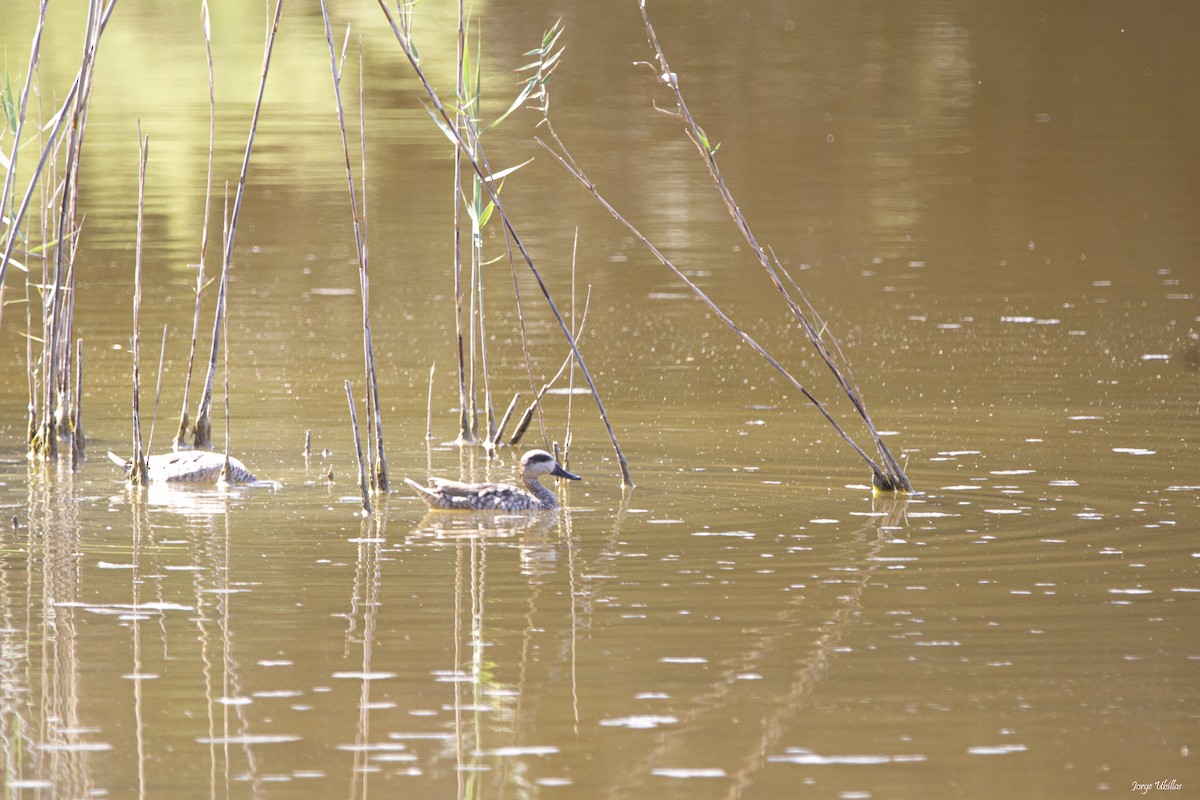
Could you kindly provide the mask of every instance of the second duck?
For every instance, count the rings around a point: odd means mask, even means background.
[[[558,505],[557,496],[540,482],[540,475],[552,475],[573,480],[582,480],[579,476],[572,474],[561,467],[550,453],[543,450],[530,450],[523,455],[520,463],[523,488],[503,483],[486,483],[472,484],[438,478],[430,478],[430,487],[423,486],[408,478],[404,478],[430,509],[451,509],[485,511],[536,511],[556,509]]]

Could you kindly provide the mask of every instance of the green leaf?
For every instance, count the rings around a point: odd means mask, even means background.
[[[532,162],[535,159],[531,158],[525,162],[489,175],[487,179],[490,182],[500,181],[504,178]]]
[[[44,242],[41,244],[28,249],[27,252],[31,255],[38,255],[56,246],[60,243],[61,239],[57,238],[51,241]]]
[[[495,128],[526,102],[534,86],[532,81],[527,84],[513,101],[505,112],[486,126],[481,132],[481,135]]]
[[[17,106],[14,89],[14,83],[6,68],[4,78],[5,85],[2,94],[0,94],[0,102],[2,102],[7,125],[10,130],[16,130],[18,121],[17,118]]]
[[[489,201],[484,210],[480,220],[479,227],[481,230],[487,223],[494,210],[495,206],[494,202]]]
[[[452,144],[458,147],[458,140],[455,134],[445,123],[437,112],[432,108],[426,106],[426,110],[438,127]]]
[[[548,57],[543,63],[542,70],[544,74],[548,77],[549,73],[556,67],[556,63],[563,53],[564,49],[559,49]]]
[[[21,271],[27,273],[29,272],[28,268],[20,262],[15,259],[10,257],[7,262]]]
[[[477,27],[477,56],[474,74],[475,91],[476,97],[481,97],[482,93],[482,36],[481,27]]]
[[[489,201],[486,206],[480,218],[479,226],[481,230],[487,223],[495,209],[495,205],[494,201]],[[492,176],[491,180],[495,180],[501,176],[509,174],[529,162],[528,161],[523,164],[514,167]],[[500,183],[496,186],[495,193],[498,198],[503,188],[503,180],[501,179]]]

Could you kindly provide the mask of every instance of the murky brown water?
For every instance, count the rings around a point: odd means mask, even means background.
[[[564,489],[564,511],[548,520],[432,518],[403,490],[359,522],[343,379],[362,380],[354,253],[319,8],[286,7],[241,222],[231,299],[233,449],[280,490],[154,490],[135,503],[102,453],[129,450],[128,385],[138,117],[150,138],[143,372],[153,372],[162,324],[171,327],[155,449],[167,442],[178,414],[203,204],[208,109],[198,11],[123,0],[103,43],[84,168],[78,331],[85,341],[89,462],[76,474],[25,462],[24,308],[9,305],[0,335],[0,510],[18,522],[0,541],[0,720],[7,797],[992,797],[1090,797],[1100,793],[1190,797],[1196,792],[1200,645],[1197,451],[1200,339],[1200,74],[1194,67],[1194,4],[842,3],[651,4],[663,46],[744,210],[838,333],[876,419],[922,494],[907,500],[870,497],[868,473],[815,412],[726,330],[532,143],[529,114],[488,134],[493,164],[538,159],[505,183],[506,203],[561,306],[569,308],[572,237],[579,227],[578,298],[593,289],[584,348],[639,486],[623,497],[614,455],[587,395],[574,396],[572,466],[586,481]],[[678,124],[652,110],[669,102],[637,61],[650,56],[635,4],[489,3],[474,8],[485,29],[485,97],[502,110],[523,52],[562,14],[567,52],[551,86],[557,129],[601,190],[742,324],[845,413],[727,218]],[[448,145],[421,108],[417,88],[374,3],[333,10],[364,37],[374,318],[392,475],[512,476],[511,453],[497,463],[441,443],[455,438]],[[220,122],[217,181],[236,180],[261,57],[261,10],[213,3]],[[506,265],[488,267],[496,403],[527,389]],[[55,8],[41,72],[46,98],[64,90],[78,64],[79,20]],[[449,96],[453,8],[426,0],[416,16],[426,62]],[[538,379],[554,372],[567,350],[525,274],[520,278]],[[10,73],[22,69],[36,9],[7,3],[0,14]],[[436,361],[434,444],[425,443],[427,372]],[[546,405],[551,437],[563,439],[567,395]],[[318,453],[307,465],[300,453],[308,429]],[[23,293],[22,276],[10,272],[8,300]]]

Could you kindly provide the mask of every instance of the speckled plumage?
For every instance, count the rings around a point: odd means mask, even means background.
[[[225,455],[205,450],[190,450],[150,456],[147,460],[148,478],[151,482],[196,483],[217,483],[225,463]],[[239,460],[230,456],[228,482],[235,484],[257,483],[259,479]],[[127,476],[132,464],[109,451],[109,458],[124,469]]]
[[[430,478],[430,487],[423,486],[407,478],[405,480],[430,509],[489,511],[532,511],[551,510],[559,507],[556,495],[539,482],[539,476],[548,474],[575,480],[581,479],[563,469],[547,451],[533,450],[524,454],[521,460],[521,478],[524,488],[504,483],[489,483],[471,484],[439,478]]]

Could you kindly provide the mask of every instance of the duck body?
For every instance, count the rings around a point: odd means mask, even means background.
[[[220,478],[226,459],[223,454],[205,450],[189,450],[150,456],[147,460],[147,477],[152,482],[205,484],[216,484]],[[229,471],[226,479],[230,484],[258,483],[256,476],[238,459],[229,456]],[[108,455],[111,461],[122,467],[128,477],[132,464],[109,451]]]
[[[549,452],[532,449],[521,458],[521,478],[523,487],[502,483],[481,483],[473,484],[432,477],[427,487],[405,477],[405,480],[430,509],[485,511],[539,511],[557,509],[559,504],[556,495],[539,481],[540,475],[553,475],[571,480],[581,480],[581,478],[563,469]]]

